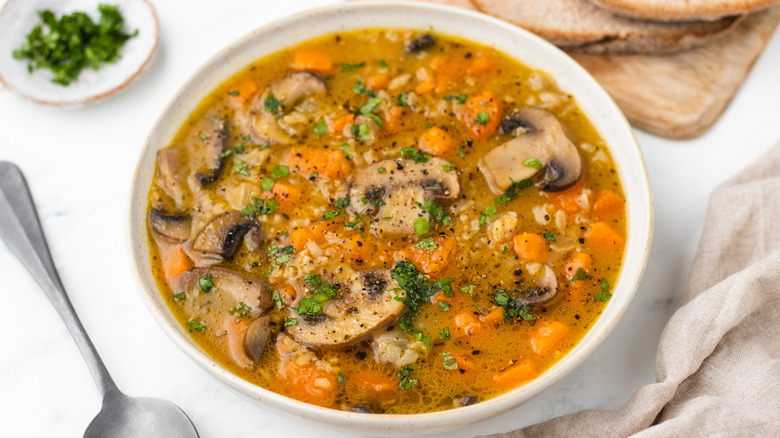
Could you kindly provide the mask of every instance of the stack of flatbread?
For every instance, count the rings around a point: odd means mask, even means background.
[[[571,52],[595,54],[665,54],[698,47],[733,30],[748,14],[778,4],[780,0],[422,0],[430,2],[477,10],[513,23],[534,33]]]

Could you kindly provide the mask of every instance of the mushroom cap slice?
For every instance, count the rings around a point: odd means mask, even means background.
[[[242,216],[238,211],[229,211],[221,214],[212,219],[200,230],[193,243],[193,250],[201,253],[220,256],[224,259],[230,259],[235,252],[238,246],[246,234],[254,229],[254,238],[258,240],[262,240],[260,224],[254,219]]]
[[[183,199],[185,195],[186,185],[182,181],[186,180],[182,173],[182,164],[181,149],[177,148],[166,148],[158,151],[156,156],[157,172],[155,177],[157,185],[170,197],[171,197],[176,204],[177,209],[183,208],[184,204]]]
[[[229,137],[229,126],[225,119],[218,117],[208,117],[209,126],[206,140],[203,141],[204,147],[199,150],[201,156],[201,160],[205,163],[206,167],[197,171],[195,176],[202,186],[207,186],[216,181],[221,174],[224,164],[224,158],[222,156]]]
[[[554,270],[550,267],[544,264],[543,271],[541,279],[536,286],[530,292],[523,296],[518,298],[523,304],[532,307],[536,307],[544,305],[550,302],[557,296],[558,290],[558,282]]]
[[[292,142],[291,134],[279,125],[277,117],[286,113],[305,97],[327,92],[327,85],[324,79],[318,75],[310,72],[303,71],[290,73],[270,85],[266,90],[256,101],[254,108],[255,113],[252,119],[252,127],[255,134],[263,140],[284,144],[288,144]],[[282,108],[276,107],[270,113],[266,108],[266,102],[271,96],[279,102]]]
[[[547,111],[535,108],[520,108],[513,111],[503,119],[499,128],[502,133],[512,133],[515,138],[491,150],[479,161],[479,168],[485,177],[490,188],[495,194],[501,194],[514,182],[533,178],[538,188],[545,191],[558,191],[566,189],[578,180],[582,172],[582,159],[576,146],[570,141],[556,117]],[[528,159],[536,159],[541,166],[533,166]]]
[[[265,348],[271,331],[270,328],[270,318],[267,316],[263,316],[252,321],[246,331],[244,337],[244,350],[247,356],[255,362],[259,361],[261,355]]]
[[[148,224],[150,229],[155,237],[165,239],[169,241],[178,243],[187,241],[191,235],[191,216],[186,214],[167,214],[157,209],[153,209],[149,211],[148,220]]]
[[[332,299],[324,303],[322,315],[307,319],[290,310],[290,316],[298,319],[298,324],[286,328],[286,332],[299,342],[313,348],[320,349],[349,347],[365,339],[378,330],[383,329],[398,318],[405,308],[403,303],[394,299],[394,293],[389,291],[399,286],[391,277],[388,270],[357,272],[341,297]]]
[[[231,308],[242,302],[252,309],[252,314],[256,316],[260,315],[273,305],[272,293],[267,290],[265,282],[259,278],[253,277],[234,270],[220,267],[208,267],[206,268],[192,268],[180,276],[172,286],[177,292],[186,292],[188,297],[207,297],[211,300],[219,301],[217,308]],[[206,293],[200,286],[200,278],[211,274],[212,289]],[[208,306],[208,303],[198,302],[199,307]]]
[[[413,160],[401,158],[381,161],[365,167],[356,174],[350,186],[350,207],[357,213],[363,215],[373,215],[378,214],[383,217],[392,217],[392,219],[372,223],[372,231],[376,234],[414,234],[414,218],[429,216],[416,205],[430,199],[449,200],[456,199],[460,195],[461,189],[457,171],[446,171],[442,168],[450,163],[446,160],[432,156],[427,162],[417,162]],[[380,174],[378,168],[385,168]]]

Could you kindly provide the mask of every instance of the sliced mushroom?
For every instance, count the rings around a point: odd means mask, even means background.
[[[229,126],[225,119],[217,117],[209,117],[208,122],[210,126],[207,133],[202,133],[206,136],[203,141],[204,147],[200,150],[205,164],[205,168],[198,170],[195,176],[202,186],[207,186],[218,179],[224,166],[224,158],[222,155],[225,149],[229,135]]]
[[[375,412],[370,406],[366,404],[361,403],[353,406],[344,406],[343,409],[350,412],[364,414],[374,414]]]
[[[534,288],[527,294],[518,299],[525,305],[532,307],[536,307],[544,305],[548,303],[557,296],[558,290],[558,283],[555,273],[552,268],[544,264],[544,272],[542,278]]]
[[[251,322],[245,333],[244,340],[244,350],[247,356],[255,362],[259,361],[260,357],[266,346],[270,333],[270,318],[267,316],[263,316]]]
[[[190,238],[191,232],[191,219],[190,215],[182,214],[167,214],[157,209],[153,209],[149,212],[148,219],[149,227],[155,237],[166,239],[171,242],[185,242]]]
[[[257,247],[262,239],[261,229],[258,222],[252,218],[242,216],[239,212],[233,211],[220,214],[207,223],[200,231],[196,237],[193,246],[193,250],[199,252],[206,254],[219,256],[226,260],[232,257],[241,241],[249,232],[254,230],[251,237],[255,239],[254,246]]]
[[[368,271],[355,274],[355,278],[350,282],[348,290],[344,290],[341,297],[334,298],[324,303],[322,314],[312,318],[303,318],[291,309],[291,316],[298,319],[298,324],[287,328],[286,332],[299,342],[313,348],[344,348],[355,344],[365,339],[375,332],[384,328],[395,320],[404,310],[404,304],[394,299],[394,293],[389,292],[398,286],[387,271]]]
[[[453,403],[456,408],[459,407],[463,407],[472,405],[478,402],[478,398],[475,396],[462,396],[464,397],[460,397],[453,400]]]
[[[199,296],[199,294],[206,294],[208,298],[220,302],[215,308],[232,308],[242,302],[252,310],[252,316],[261,316],[273,303],[272,294],[267,290],[265,282],[258,278],[252,277],[234,270],[220,267],[209,267],[207,268],[193,268],[182,274],[172,286],[178,292],[186,292],[187,296]],[[212,286],[208,292],[202,289],[200,278],[209,276]],[[206,302],[200,305],[207,306]]]
[[[181,150],[178,148],[166,148],[157,151],[157,173],[156,175],[157,185],[163,189],[167,195],[173,199],[176,204],[176,208],[182,208],[185,195],[184,177],[181,173],[182,168],[181,157]]]
[[[305,97],[327,92],[327,85],[323,78],[311,72],[296,72],[288,74],[270,85],[267,89],[256,101],[254,108],[255,113],[252,119],[252,126],[255,135],[263,141],[271,141],[283,144],[288,144],[292,142],[293,131],[284,129],[279,123],[279,119]],[[274,105],[272,98],[278,101],[278,105]]]
[[[420,51],[425,50],[431,47],[435,44],[435,38],[430,34],[425,34],[407,43],[406,48],[405,47],[407,53],[414,53]]]
[[[450,162],[433,156],[427,162],[419,163],[409,159],[394,159],[381,161],[365,167],[358,172],[351,184],[350,191],[351,208],[357,213],[363,215],[374,215],[392,219],[375,221],[371,226],[372,232],[378,235],[414,234],[414,220],[419,217],[429,217],[418,205],[429,199],[446,200],[456,199],[460,194],[460,185],[457,171],[447,171],[442,168]],[[383,172],[379,174],[379,168],[386,168]]]
[[[507,115],[501,123],[500,128],[501,132],[512,134],[515,138],[493,149],[480,160],[479,167],[485,177],[490,188],[494,193],[499,194],[506,190],[512,183],[533,178],[538,189],[546,191],[560,191],[574,184],[580,177],[582,170],[582,160],[578,150],[566,135],[558,120],[549,112],[534,108],[519,108]],[[539,161],[535,166],[534,159]]]

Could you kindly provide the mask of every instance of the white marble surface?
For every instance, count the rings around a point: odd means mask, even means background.
[[[156,5],[161,24],[161,48],[149,71],[118,98],[80,110],[65,111],[42,107],[23,101],[5,90],[0,90],[0,159],[16,162],[28,177],[56,263],[75,307],[118,385],[129,394],[163,397],[174,401],[190,415],[204,438],[256,436],[269,433],[295,437],[311,434],[324,438],[341,434],[289,421],[265,412],[225,389],[189,360],[160,330],[142,303],[129,267],[125,238],[125,222],[129,185],[137,154],[156,116],[187,76],[222,46],[260,25],[297,11],[336,2],[332,0],[299,0],[283,2],[237,0],[157,1]],[[686,286],[690,263],[696,248],[709,192],[719,183],[753,161],[780,138],[777,104],[780,99],[780,37],[777,33],[720,122],[705,136],[694,141],[674,142],[638,132],[637,137],[645,155],[654,193],[656,226],[648,269],[636,298],[615,331],[580,368],[531,402],[509,413],[445,436],[456,437],[509,430],[581,409],[616,409],[623,405],[638,387],[654,381],[654,358],[659,337]],[[84,363],[59,318],[38,287],[4,245],[0,244],[0,296],[3,316],[0,343],[0,437],[78,437],[101,407],[99,397]]]

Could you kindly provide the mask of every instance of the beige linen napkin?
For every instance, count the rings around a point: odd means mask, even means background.
[[[491,436],[508,438],[533,437],[710,437],[715,436],[780,437],[780,143],[769,153],[735,177],[716,188],[711,197],[698,250],[693,263],[688,288],[682,305],[669,321],[660,339],[656,367],[657,383],[641,387],[621,410],[613,411],[582,411],[509,433]]]

